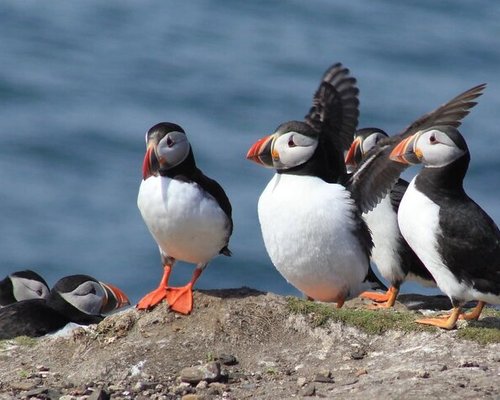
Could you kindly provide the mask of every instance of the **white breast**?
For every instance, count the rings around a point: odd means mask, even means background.
[[[213,197],[203,192],[197,184],[184,182],[163,177],[150,177],[141,183],[138,198],[138,207],[148,228],[158,244],[162,253],[176,259],[197,264],[204,264],[217,255],[222,248],[226,245],[228,229],[228,219]]]
[[[398,253],[399,247],[398,239],[399,235],[397,216],[392,207],[390,197],[388,194],[373,210],[362,215],[366,222],[372,233],[372,237],[374,244],[372,251],[372,258],[382,276],[390,282],[402,281],[406,278],[401,266],[401,258]]]
[[[439,251],[438,241],[438,237],[441,233],[439,222],[439,213],[440,207],[425,195],[416,189],[414,182],[415,177],[410,184],[400,204],[398,212],[398,222],[402,234],[410,246],[424,264],[436,281],[437,286],[450,298],[464,302],[472,300],[482,300],[487,302],[498,302],[498,297],[495,301],[495,296],[487,294],[482,294],[469,285],[464,282],[460,282],[445,264]]]
[[[335,301],[344,296],[354,296],[366,288],[362,283],[367,273],[368,261],[354,232],[354,222],[351,217],[355,209],[354,203],[350,198],[350,194],[342,185],[328,184],[316,177],[276,174],[269,183],[259,199],[258,212],[265,246],[274,265],[287,281],[307,295],[315,299],[325,301]]]

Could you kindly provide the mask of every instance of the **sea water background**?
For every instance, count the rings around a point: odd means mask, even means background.
[[[86,273],[120,286],[134,302],[157,285],[161,274],[158,251],[136,208],[136,195],[140,183],[145,131],[159,121],[175,121],[186,129],[200,167],[222,184],[233,203],[235,230],[230,245],[234,256],[216,258],[199,280],[198,288],[219,288],[247,286],[283,294],[298,294],[274,269],[264,249],[256,213],[257,200],[272,173],[244,160],[248,147],[283,121],[302,118],[310,107],[311,98],[326,67],[341,60],[358,80],[361,104],[360,126],[378,126],[394,134],[420,115],[472,86],[486,81],[490,85],[463,127],[473,158],[465,185],[470,195],[500,224],[500,3],[486,0],[350,1],[150,1],[40,1],[5,0],[0,5],[0,276],[29,266],[44,275],[51,285],[65,274]],[[191,277],[192,266],[178,265],[170,281],[180,285]],[[418,285],[406,285],[405,291],[423,291]],[[411,169],[405,176],[410,177],[418,169]]]

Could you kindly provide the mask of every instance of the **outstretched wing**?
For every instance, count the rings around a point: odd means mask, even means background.
[[[350,177],[347,185],[362,212],[366,212],[372,210],[388,192],[393,186],[401,174],[408,166],[389,159],[389,155],[395,146],[403,139],[419,131],[428,129],[434,126],[450,126],[457,127],[461,125],[461,121],[478,102],[473,101],[479,97],[487,84],[481,84],[470,89],[455,97],[431,112],[420,117],[399,134],[382,140],[369,152]]]
[[[460,94],[431,112],[424,115],[419,118],[403,130],[398,136],[402,139],[422,130],[428,129],[434,126],[452,126],[456,128],[460,126],[463,118],[469,114],[471,109],[477,104],[474,100],[483,94],[483,90],[486,88],[486,84],[480,84]]]
[[[358,97],[359,91],[356,85],[356,78],[349,76],[349,70],[339,63],[335,63],[325,73],[318,88],[313,97],[313,103],[308,113],[305,117],[305,121],[323,136],[328,136],[331,142],[336,148],[342,152],[348,149],[353,139],[358,122],[359,112],[359,102]]]

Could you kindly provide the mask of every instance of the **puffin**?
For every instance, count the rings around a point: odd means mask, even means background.
[[[11,273],[0,282],[0,307],[6,306],[15,302],[30,299],[45,299],[48,297],[50,290],[44,278],[34,271],[30,270],[22,270]]]
[[[88,275],[69,275],[56,282],[46,299],[32,299],[16,302],[0,309],[0,339],[8,339],[20,336],[38,337],[59,330],[70,322],[85,325],[101,322],[104,316],[100,314],[107,313],[129,304],[127,296],[119,289],[114,286],[100,282]]]
[[[144,310],[151,309],[165,299],[170,310],[183,314],[189,314],[193,307],[193,286],[210,261],[219,254],[230,257],[229,240],[233,230],[232,206],[225,192],[219,183],[205,175],[196,165],[192,147],[183,128],[175,123],[161,122],[150,128],[146,134],[146,152],[143,164],[143,176],[138,195],[137,204],[143,219],[159,248],[163,270],[163,275],[158,287],[140,300],[137,305],[137,309]],[[191,279],[184,287],[173,287],[168,285],[170,274],[176,260],[184,261],[196,265]]]
[[[389,154],[400,141],[420,130],[425,129],[437,124],[454,127],[460,126],[462,120],[478,102],[473,101],[481,95],[486,85],[478,85],[456,96],[431,112],[423,115],[406,128],[402,133],[389,138],[386,132],[378,128],[371,127],[358,130],[347,154],[345,160],[353,175],[359,174],[363,170],[372,172],[372,179],[364,179],[367,189],[363,193],[362,197],[370,202],[363,216],[367,222],[372,234],[374,245],[372,259],[385,279],[390,282],[390,288],[386,293],[364,292],[360,296],[382,303],[376,306],[388,308],[393,306],[398,295],[401,284],[406,280],[414,280],[426,286],[436,286],[434,277],[408,244],[401,234],[397,218],[399,206],[402,198],[408,187],[408,182],[398,177],[405,168],[390,160]],[[375,200],[380,199],[381,187],[385,191],[388,186],[391,190],[383,196],[377,205]],[[375,199],[370,197],[375,193]]]
[[[470,152],[463,136],[455,126],[437,126],[421,130],[402,140],[390,153],[390,159],[405,165],[423,164],[423,167],[411,182],[401,201],[398,214],[398,223],[403,236],[433,276],[438,286],[450,299],[453,307],[450,314],[442,317],[418,319],[418,323],[435,326],[445,329],[453,329],[458,319],[474,320],[478,319],[486,303],[500,304],[500,230],[492,219],[464,190],[463,183],[470,161]],[[467,302],[474,300],[478,302],[472,311],[464,314],[461,309]]]
[[[273,168],[276,172],[258,199],[258,216],[266,250],[273,264],[282,276],[309,299],[326,302],[334,302],[339,309],[347,300],[370,288],[384,287],[371,270],[369,261],[373,243],[369,230],[361,216],[362,212],[351,192],[343,154],[350,146],[357,125],[359,112],[358,90],[355,79],[342,64],[336,63],[327,69],[314,96],[311,108],[303,121],[293,120],[280,124],[273,133],[259,140],[250,147],[246,158],[265,167]]]
[[[401,235],[397,220],[397,214],[400,201],[408,186],[408,182],[400,177],[389,192],[374,209],[362,214],[371,232],[374,245],[372,252],[372,259],[383,278],[391,284],[386,293],[370,292],[364,292],[359,296],[376,302],[369,308],[389,308],[394,306],[397,297],[402,283],[407,280],[417,281],[425,286],[435,286],[435,282],[432,276]],[[386,139],[390,136],[382,129],[370,127],[357,130],[355,134],[355,138],[345,158],[346,165],[352,170],[358,166],[369,151],[382,140]]]

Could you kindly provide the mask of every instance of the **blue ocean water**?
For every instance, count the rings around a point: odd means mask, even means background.
[[[120,286],[134,302],[157,285],[162,272],[157,249],[136,208],[146,129],[160,121],[174,121],[186,128],[200,168],[222,184],[233,203],[235,230],[230,245],[234,257],[217,257],[199,279],[198,288],[219,288],[247,286],[284,294],[298,294],[274,269],[265,252],[256,213],[257,200],[272,173],[244,160],[248,147],[283,121],[302,118],[310,107],[311,98],[326,67],[341,60],[358,80],[361,104],[360,126],[378,126],[394,134],[416,118],[472,86],[486,81],[488,89],[462,127],[473,157],[465,185],[470,195],[500,224],[500,116],[500,3],[488,1],[445,0],[332,2],[327,0],[270,2],[266,1],[230,2],[220,0],[184,2],[155,0],[142,2],[118,0],[61,1],[5,0],[0,5],[0,276],[29,266],[43,274],[52,285],[60,276],[83,272]],[[190,278],[193,266],[177,265],[171,279],[173,284],[182,284]],[[421,287],[409,285],[403,290],[422,291]],[[410,169],[405,175],[409,178],[417,169]]]

